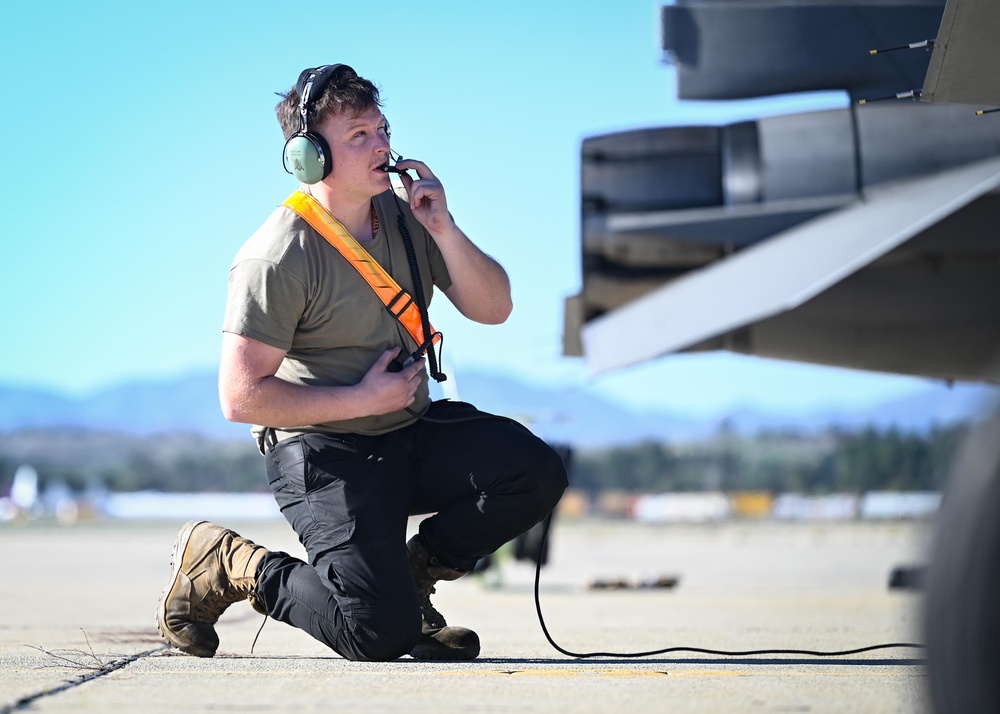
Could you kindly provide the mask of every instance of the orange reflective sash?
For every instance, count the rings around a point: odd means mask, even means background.
[[[401,323],[414,340],[418,348],[425,346],[426,342],[418,307],[413,299],[351,235],[344,226],[311,196],[297,190],[283,204],[299,215],[334,247],[350,263],[372,288],[391,314]],[[440,341],[440,334],[430,326],[434,343]]]

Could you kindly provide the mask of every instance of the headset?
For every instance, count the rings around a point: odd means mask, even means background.
[[[303,70],[298,79],[295,88],[299,97],[299,109],[300,125],[299,130],[286,141],[283,151],[283,165],[285,170],[301,182],[307,184],[315,184],[326,178],[332,172],[332,155],[328,142],[319,134],[308,129],[308,112],[312,101],[320,96],[335,74],[348,72],[356,74],[352,68],[343,64],[333,64]]]

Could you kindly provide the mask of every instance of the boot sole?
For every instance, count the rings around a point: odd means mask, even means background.
[[[419,646],[409,653],[413,659],[425,661],[467,661],[476,659],[479,654],[479,650],[466,652],[454,651],[445,653],[431,648],[420,648]]]
[[[165,616],[167,599],[176,586],[181,572],[181,565],[193,530],[199,525],[208,521],[192,520],[185,524],[175,541],[171,557],[172,575],[167,585],[163,590],[158,603],[156,615],[157,625],[160,635],[173,646],[185,653],[200,657],[213,657],[215,652],[192,647],[178,640],[167,628]]]

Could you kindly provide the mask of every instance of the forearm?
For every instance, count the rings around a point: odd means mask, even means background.
[[[411,159],[400,159],[396,166],[404,170],[400,177],[406,190],[413,215],[427,230],[441,251],[453,284],[444,292],[460,312],[469,319],[486,324],[499,324],[506,320],[512,309],[509,278],[503,268],[494,260],[481,251],[458,227],[448,209],[443,185],[425,163]],[[415,180],[405,172],[413,168],[420,178]]]
[[[222,357],[219,376],[219,394],[224,415],[230,421],[284,428],[304,426],[399,411],[412,404],[425,367],[424,360],[417,360],[397,371],[389,371],[390,362],[399,354],[399,348],[386,349],[374,362],[358,383],[352,386],[313,386],[293,384],[276,376],[286,351],[240,335],[226,332],[223,336]]]
[[[370,408],[357,385],[348,387],[295,385],[273,375],[258,379],[220,381],[220,397],[225,417],[230,421],[287,428],[344,420],[368,415]]]

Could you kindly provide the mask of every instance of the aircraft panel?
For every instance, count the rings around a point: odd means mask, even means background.
[[[895,249],[1000,186],[1000,157],[943,173],[871,190],[864,200],[828,214],[670,282],[610,312],[584,323],[581,344],[592,372],[600,372],[637,363],[694,346],[802,306]],[[1000,266],[996,249],[988,244],[982,252],[968,250],[974,239],[963,239],[964,248],[955,252],[940,238],[952,231],[941,227],[923,237],[924,244],[938,242],[937,269],[947,266],[949,279],[940,279],[954,289],[945,292],[950,301],[972,300],[966,313],[972,330],[987,333],[984,339],[1000,348],[999,331],[986,329],[1000,316],[1000,300],[990,300],[991,291],[1000,290]],[[949,325],[932,322],[932,312],[903,299],[892,318],[914,326],[914,334],[930,334],[939,326],[947,336]],[[841,337],[824,343],[804,338],[802,332],[794,341],[817,347],[801,350],[818,354],[825,348],[841,346],[819,362],[843,363],[853,342]],[[934,268],[936,261],[929,259],[899,273],[898,282],[910,286],[897,295],[920,294],[919,281],[914,289],[913,276]],[[847,323],[866,320],[876,314],[865,300],[842,310],[842,301],[834,311]],[[995,201],[962,215],[952,227],[991,215]],[[752,345],[744,339],[744,350],[765,355],[757,334]],[[978,231],[992,231],[992,223],[975,225]],[[952,317],[951,323],[957,330],[964,320]],[[885,260],[884,267],[900,262],[898,257]],[[884,336],[892,322],[879,325]],[[908,344],[897,334],[896,344]],[[844,300],[836,295],[825,300]],[[811,309],[824,304],[820,299]]]
[[[668,60],[677,68],[677,96],[681,99],[736,99],[823,90],[846,90],[853,100],[879,98],[922,87],[931,54],[925,51],[895,52],[871,57],[870,51],[936,38],[945,4],[942,0],[698,0],[681,0],[661,8],[661,45]]]
[[[1000,84],[997,80],[997,70],[1000,65],[1000,5],[994,0],[948,0],[936,39],[922,90],[921,99],[932,102],[963,103],[981,107],[1000,107]]]

